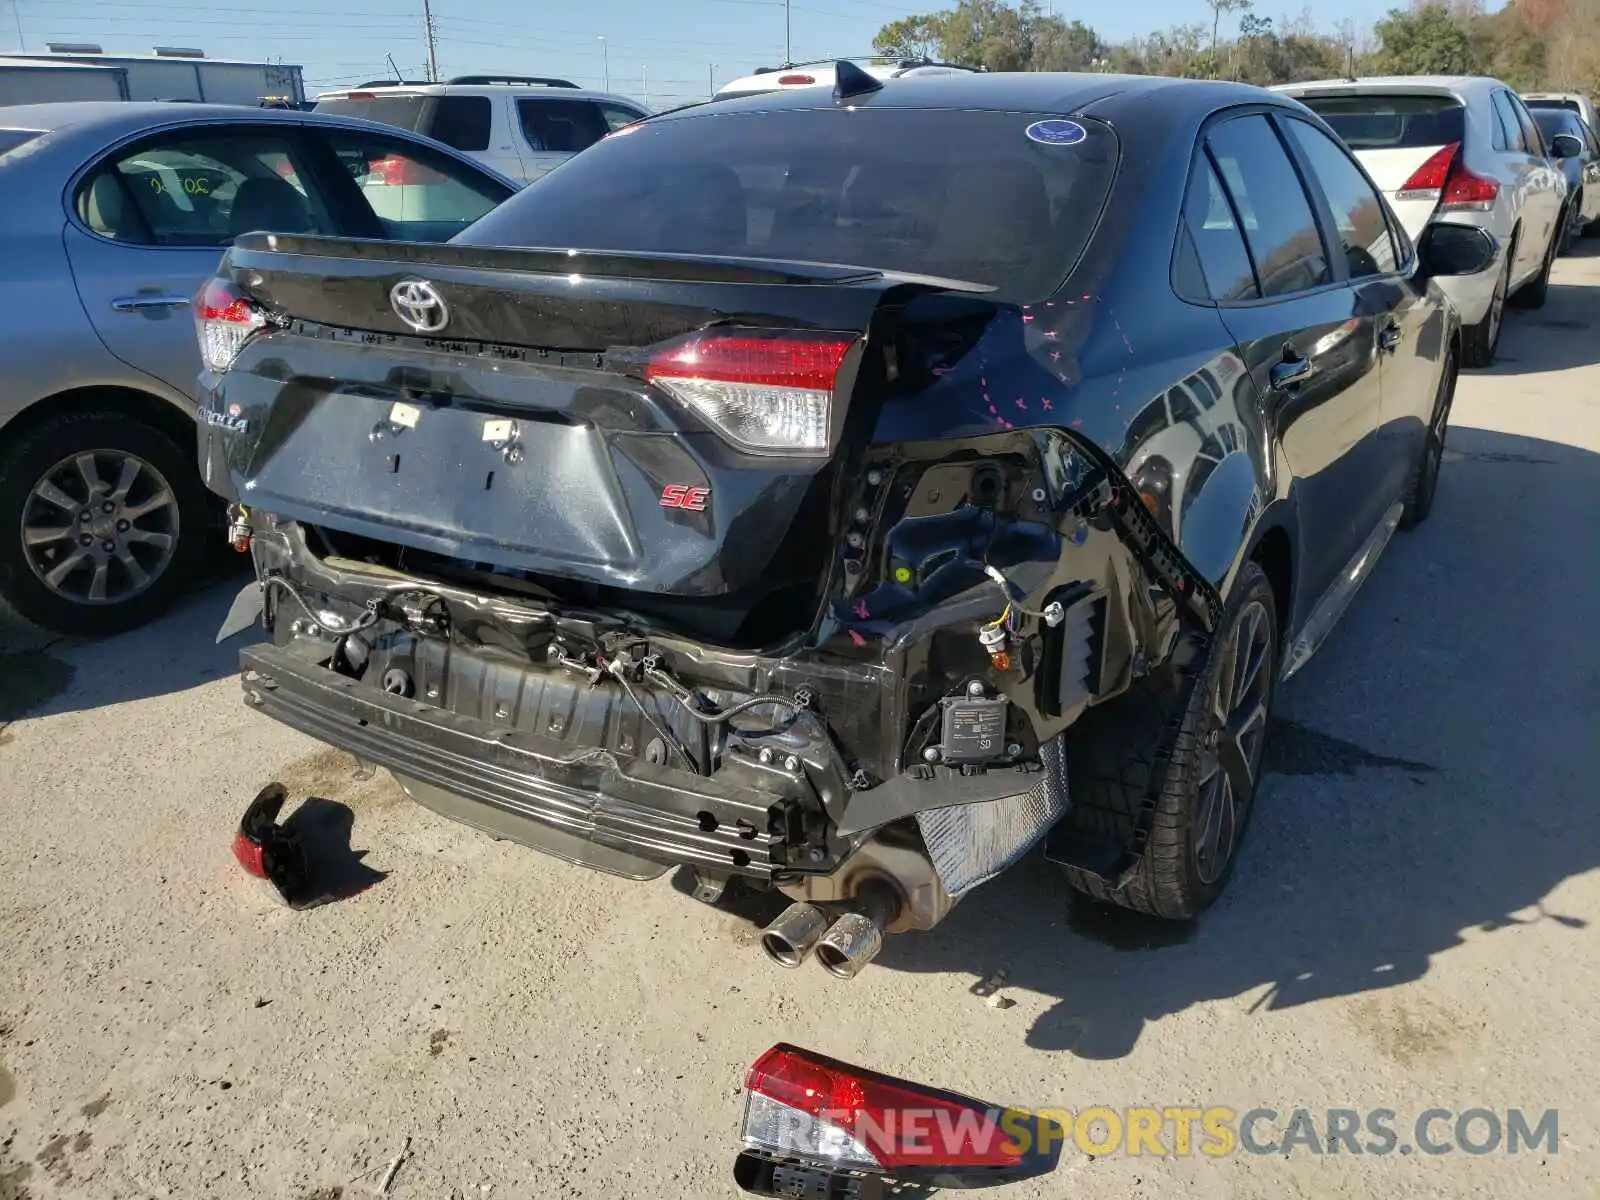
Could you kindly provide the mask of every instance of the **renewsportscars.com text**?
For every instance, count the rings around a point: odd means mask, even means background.
[[[894,1146],[902,1154],[924,1153],[936,1160],[963,1149],[1028,1154],[1072,1146],[1089,1156],[1224,1157],[1242,1153],[1258,1155],[1474,1155],[1536,1153],[1552,1155],[1559,1151],[1559,1110],[1429,1108],[1409,1117],[1387,1108],[1274,1109],[1261,1107],[1244,1110],[1222,1107],[1090,1107],[1082,1109],[994,1110],[988,1113],[906,1108],[888,1111],[878,1120],[851,1112],[822,1113],[821,1120],[848,1131],[865,1148]]]

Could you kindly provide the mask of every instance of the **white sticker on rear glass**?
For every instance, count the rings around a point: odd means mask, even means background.
[[[408,429],[415,428],[420,418],[421,410],[415,406],[402,402],[395,402],[391,408],[389,416],[391,423]]]
[[[1070,146],[1078,144],[1086,139],[1087,131],[1082,125],[1070,120],[1053,119],[1035,122],[1026,128],[1025,133],[1029,139],[1042,144],[1057,146]]]

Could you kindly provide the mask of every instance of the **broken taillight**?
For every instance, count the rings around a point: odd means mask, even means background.
[[[710,423],[737,446],[754,451],[814,454],[827,452],[835,384],[854,339],[707,333],[690,337],[653,355],[645,368],[645,379],[663,389]]]
[[[743,1139],[747,1149],[783,1159],[798,1159],[822,1167],[910,1176],[921,1170],[945,1174],[973,1171],[979,1176],[1017,1178],[1049,1171],[1059,1155],[1061,1127],[1051,1120],[883,1075],[781,1043],[760,1056],[748,1073]]]
[[[260,310],[224,279],[214,277],[201,288],[193,303],[198,338],[203,361],[207,368],[218,373],[228,370],[244,346],[267,322]]]

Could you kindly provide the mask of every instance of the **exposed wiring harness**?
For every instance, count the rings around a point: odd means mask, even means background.
[[[300,590],[286,577],[278,574],[268,574],[261,580],[264,591],[275,585],[286,591],[312,623],[335,637],[344,637],[368,628],[377,621],[382,602],[378,597],[368,600],[362,613],[348,622],[341,622],[326,613],[319,613],[313,609]]]

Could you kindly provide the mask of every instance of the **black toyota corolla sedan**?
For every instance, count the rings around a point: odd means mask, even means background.
[[[1484,269],[1499,250],[1481,230],[1437,223],[1413,246],[1362,169],[1319,119],[1292,100],[1244,86],[1155,78],[1037,74],[880,81],[842,62],[837,83],[682,110],[629,126],[537,182],[443,247],[266,234],[240,239],[196,304],[205,354],[203,474],[234,505],[234,539],[253,548],[269,642],[244,652],[246,699],[272,716],[391,769],[417,801],[574,862],[640,879],[682,867],[707,899],[735,878],[793,899],[762,940],[774,960],[855,975],[889,932],[933,927],[958,899],[1041,842],[1074,888],[1164,917],[1187,918],[1212,902],[1228,877],[1255,795],[1276,687],[1313,653],[1392,535],[1426,518],[1435,493],[1460,348],[1457,318],[1430,279]]]

